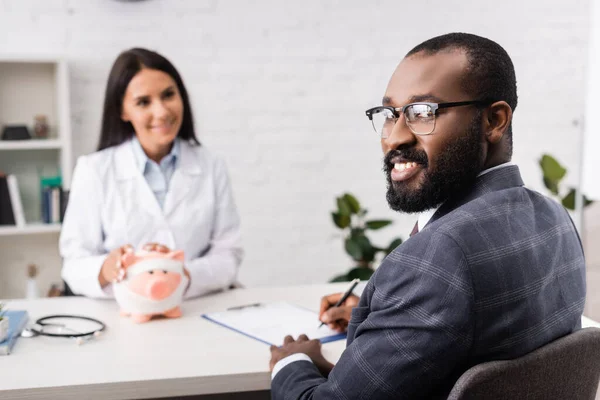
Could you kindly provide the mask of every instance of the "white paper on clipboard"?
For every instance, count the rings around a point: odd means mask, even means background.
[[[305,334],[311,339],[319,339],[323,343],[344,339],[346,334],[341,334],[331,329],[326,325],[319,327],[318,314],[310,310],[285,302],[278,302],[274,303],[262,303],[219,312],[204,314],[202,317],[223,326],[260,341],[264,343],[279,346],[283,345],[283,339],[286,335],[290,335],[297,339],[298,335]]]

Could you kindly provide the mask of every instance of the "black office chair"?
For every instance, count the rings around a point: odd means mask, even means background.
[[[447,400],[469,400],[473,399],[484,400],[522,399],[533,400],[561,399],[576,400],[594,400],[597,392],[600,376],[600,328],[587,328],[575,332],[548,344],[522,357],[513,360],[493,361],[474,366],[465,372],[456,383]]]

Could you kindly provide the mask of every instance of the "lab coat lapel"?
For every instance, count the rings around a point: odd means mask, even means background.
[[[169,184],[169,188],[165,199],[164,208],[164,212],[167,217],[170,214],[180,205],[183,200],[193,192],[193,188],[197,187],[197,180],[201,172],[200,161],[192,145],[184,141],[181,141],[179,160],[177,166]]]

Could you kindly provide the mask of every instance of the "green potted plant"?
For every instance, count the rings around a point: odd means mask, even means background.
[[[9,324],[9,320],[7,316],[5,316],[4,304],[0,302],[0,342],[4,341],[7,337],[8,336]]]
[[[562,189],[560,183],[567,173],[567,169],[560,164],[554,157],[548,154],[543,154],[539,161],[539,164],[542,170],[544,183],[549,192],[559,200],[566,209],[571,210],[575,210],[575,205],[576,189],[571,187],[566,189],[566,191]],[[584,196],[584,206],[587,206],[593,202]]]
[[[341,230],[343,234],[345,250],[355,263],[355,266],[346,273],[335,277],[330,282],[350,281],[356,278],[363,280],[368,280],[374,271],[374,262],[378,254],[383,253],[384,257],[402,243],[402,239],[398,237],[392,240],[388,246],[384,247],[380,247],[373,245],[367,235],[368,230],[377,230],[392,224],[391,220],[366,220],[367,210],[362,208],[358,200],[351,193],[346,193],[341,196],[336,198],[337,210],[331,213],[334,225]]]

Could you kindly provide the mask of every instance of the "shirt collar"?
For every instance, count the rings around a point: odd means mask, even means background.
[[[131,141],[136,164],[141,172],[144,174],[147,163],[153,161],[148,158],[143,149],[139,141],[134,134]],[[162,159],[160,163],[162,165],[171,162],[175,164],[179,158],[180,154],[180,144],[178,139],[175,139],[174,143],[169,154]]]
[[[483,176],[484,175],[495,170],[510,166],[515,165],[513,162],[505,162],[507,163],[500,164],[498,165],[485,170],[479,173],[477,177]]]
[[[418,220],[418,230],[420,231],[424,228],[434,215],[441,205],[437,207],[423,212],[419,215]],[[507,162],[490,168],[483,171],[479,173],[477,177],[483,176],[484,175],[495,170],[503,168],[514,165],[515,164],[511,162]]]

